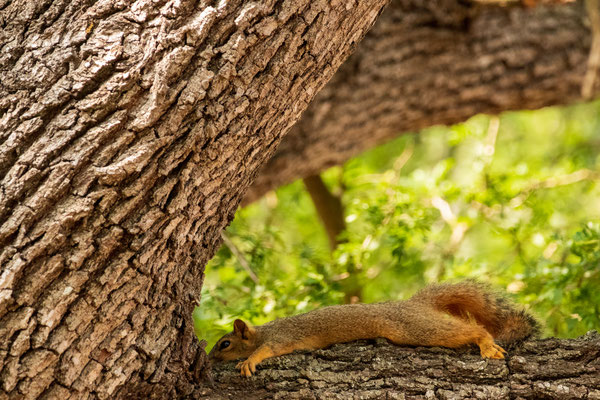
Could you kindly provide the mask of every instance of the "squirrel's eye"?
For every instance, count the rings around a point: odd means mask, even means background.
[[[220,345],[221,346],[219,346],[221,350],[226,348],[230,346],[230,341],[226,340],[227,341],[223,341]]]

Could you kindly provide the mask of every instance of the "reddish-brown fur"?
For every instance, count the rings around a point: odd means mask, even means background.
[[[478,344],[483,358],[503,358],[504,350],[494,342],[494,338],[508,342],[512,342],[537,334],[538,326],[534,319],[523,311],[518,311],[505,299],[481,284],[471,281],[467,281],[455,284],[430,285],[406,301],[369,304],[356,304],[325,307],[303,314],[275,320],[261,326],[253,327],[240,320],[235,320],[234,331],[221,337],[209,355],[212,360],[229,360],[246,357],[245,361],[238,363],[242,375],[249,376],[254,372],[256,364],[267,358],[289,353],[295,350],[324,348],[336,343],[342,343],[360,339],[386,338],[395,344],[430,346],[459,347],[470,343]]]

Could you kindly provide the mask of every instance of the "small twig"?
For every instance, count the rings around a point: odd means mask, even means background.
[[[587,169],[581,169],[569,174],[553,177],[536,182],[523,189],[519,194],[511,199],[510,202],[513,206],[520,206],[532,192],[542,189],[546,189],[569,185],[575,183],[588,180],[596,180],[600,179],[600,172]]]
[[[522,191],[521,195],[526,195],[531,192],[540,189],[551,188],[568,185],[586,180],[596,180],[600,179],[600,172],[584,168],[573,172],[569,174],[553,177],[543,180],[534,183]]]
[[[403,150],[399,157],[398,157],[394,160],[393,167],[396,171],[400,171],[406,164],[409,161],[413,154],[414,149],[414,145],[411,141]]]
[[[221,235],[224,243],[230,250],[238,260],[240,264],[246,271],[255,284],[259,285],[259,280],[257,276],[251,268],[247,261],[244,257],[242,253],[226,234],[222,230]]]
[[[591,99],[594,93],[594,89],[597,73],[600,66],[600,4],[599,0],[586,0],[585,3],[591,26],[592,34],[592,44],[590,50],[588,61],[587,70],[583,80],[581,89],[582,97],[587,100]]]
[[[442,252],[442,256],[440,260],[440,265],[437,272],[436,281],[441,281],[445,274],[446,270],[445,263],[453,258],[456,252],[464,238],[466,233],[469,229],[469,226],[463,222],[458,222],[457,218],[452,211],[449,203],[439,196],[434,196],[431,201],[432,206],[438,209],[442,218],[452,230],[450,240],[446,247]]]
[[[485,140],[484,155],[486,158],[486,164],[490,164],[493,159],[495,152],[500,123],[500,119],[496,116],[492,116],[489,121],[486,139]]]
[[[541,189],[546,189],[569,185],[583,181],[600,180],[600,172],[588,169],[581,169],[569,174],[558,176],[535,182],[525,188],[508,202],[513,208],[521,205],[531,193]],[[476,209],[483,212],[486,217],[489,218],[501,212],[501,207],[496,208],[490,207],[475,201],[470,204]]]

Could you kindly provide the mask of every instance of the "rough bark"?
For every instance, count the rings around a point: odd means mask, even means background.
[[[223,1],[161,0],[116,1],[0,0],[0,343],[0,399],[107,398],[159,387],[167,397],[183,396],[193,389],[193,374],[204,366],[204,355],[193,332],[191,317],[202,283],[204,265],[219,247],[221,230],[226,226],[260,165],[271,156],[280,139],[373,23],[386,0],[353,3],[299,0],[247,2],[239,0]]]
[[[551,105],[566,104],[581,99],[582,84],[586,73],[591,42],[591,33],[583,1],[561,6],[538,6],[532,9],[478,4],[474,2],[442,1],[395,0],[388,7],[354,53],[319,94],[280,145],[274,157],[264,167],[244,199],[246,203],[254,200],[269,190],[341,163],[365,150],[407,131],[414,131],[431,125],[458,123],[478,113],[497,113],[507,110],[534,109]],[[600,87],[596,78],[595,94]]]
[[[258,366],[256,374],[250,378],[242,378],[234,367],[235,362],[218,364],[214,367],[212,389],[207,386],[199,391],[199,395],[219,399],[416,399],[600,399],[600,335],[594,331],[578,339],[548,339],[526,342],[510,351],[505,360],[482,360],[476,349],[415,348],[394,346],[382,340],[371,342],[362,341],[311,352],[303,352],[266,360]]]

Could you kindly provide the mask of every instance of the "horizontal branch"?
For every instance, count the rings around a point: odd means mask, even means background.
[[[217,364],[213,369],[213,387],[199,388],[199,394],[210,398],[279,399],[398,399],[434,398],[451,399],[476,398],[495,399],[512,398],[535,399],[600,399],[600,334],[593,331],[578,339],[561,339],[551,338],[526,342],[510,350],[505,360],[483,360],[475,348],[454,350],[444,348],[402,347],[389,344],[384,340],[355,342],[312,352],[300,352],[267,360],[258,366],[255,376],[243,379],[235,368],[235,362]]]

